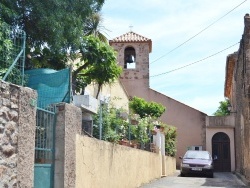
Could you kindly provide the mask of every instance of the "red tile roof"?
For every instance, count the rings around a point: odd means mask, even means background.
[[[129,32],[124,34],[109,41],[110,44],[115,43],[134,43],[132,42],[141,43],[147,43],[149,44],[150,52],[152,51],[152,43],[151,39],[149,39],[145,37],[131,31]]]

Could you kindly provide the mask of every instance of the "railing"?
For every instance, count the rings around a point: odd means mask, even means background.
[[[2,22],[0,22],[0,79],[9,82],[19,85],[24,85],[25,83],[24,69],[25,63],[25,47],[26,35],[24,31],[16,27],[12,27]]]

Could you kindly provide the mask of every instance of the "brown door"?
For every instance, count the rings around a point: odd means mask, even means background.
[[[220,132],[214,135],[212,139],[212,156],[214,160],[214,171],[219,172],[229,172],[231,171],[231,167],[230,148],[230,140],[227,134]]]

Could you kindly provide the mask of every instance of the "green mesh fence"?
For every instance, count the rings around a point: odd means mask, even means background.
[[[50,69],[32,69],[34,70],[29,70],[25,71],[25,74],[28,78],[27,82],[27,86],[37,91],[38,95],[38,97],[37,106],[41,108],[45,109],[50,105],[54,103],[64,102],[69,103],[70,101],[70,87],[71,89],[70,82],[70,69],[65,69],[58,71]]]
[[[19,85],[24,85],[24,79],[25,81],[24,74],[25,52],[25,45],[26,35],[24,31],[15,27],[8,26],[7,24],[0,21],[0,79],[9,82]]]

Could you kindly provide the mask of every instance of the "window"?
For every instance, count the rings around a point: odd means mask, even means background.
[[[202,146],[192,146],[187,148],[188,150],[192,150],[201,151],[202,150]]]

